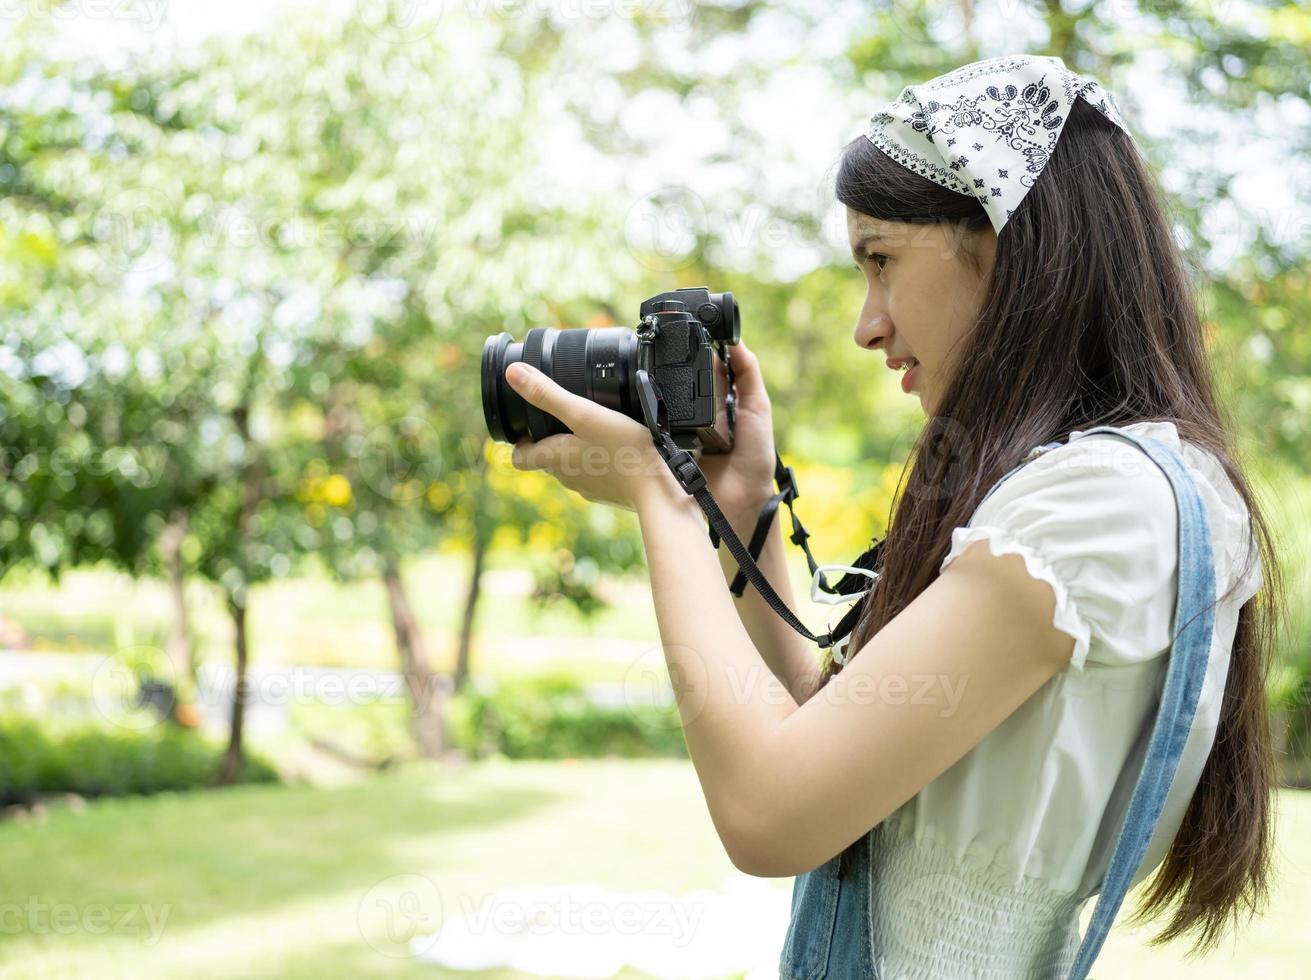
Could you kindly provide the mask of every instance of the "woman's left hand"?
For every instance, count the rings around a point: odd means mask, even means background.
[[[520,361],[507,367],[505,377],[509,384],[529,403],[563,422],[572,432],[553,435],[536,442],[525,438],[515,445],[511,459],[517,470],[544,470],[589,501],[637,511],[639,502],[656,494],[670,495],[675,500],[688,497],[654,446],[649,428],[636,420],[566,390],[541,372]]]

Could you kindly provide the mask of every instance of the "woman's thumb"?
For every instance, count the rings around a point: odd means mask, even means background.
[[[734,376],[734,385],[738,392],[739,398],[745,397],[748,399],[765,398],[763,382],[760,372],[758,359],[743,343],[728,347],[729,357]],[[716,366],[720,374],[726,377],[725,364],[716,357]]]
[[[758,362],[754,354],[747,349],[744,343],[740,342],[727,348],[729,360],[736,378],[743,378],[756,372],[758,367]],[[716,357],[716,364],[721,373],[725,373],[725,366],[723,361]]]

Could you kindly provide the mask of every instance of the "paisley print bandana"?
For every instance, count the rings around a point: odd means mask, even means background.
[[[1009,55],[973,62],[922,84],[906,86],[898,98],[872,117],[866,136],[876,147],[899,164],[951,190],[978,199],[999,234],[1048,162],[1076,97],[1084,99],[1133,138],[1112,95],[1095,80],[1068,70],[1060,58],[1048,56]]]

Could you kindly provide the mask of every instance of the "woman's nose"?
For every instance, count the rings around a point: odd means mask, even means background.
[[[855,343],[862,348],[872,348],[890,332],[890,321],[885,313],[868,318],[863,317],[858,320],[854,333]]]

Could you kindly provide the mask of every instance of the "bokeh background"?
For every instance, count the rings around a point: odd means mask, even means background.
[[[751,881],[731,867],[711,827],[672,704],[633,514],[585,504],[541,474],[516,472],[483,427],[478,372],[484,337],[536,327],[633,326],[642,298],[684,285],[733,290],[771,391],[780,449],[799,475],[799,510],[819,561],[849,562],[883,531],[922,412],[875,356],[856,356],[850,334],[862,295],[830,184],[839,149],[903,86],[978,58],[1020,51],[1056,55],[1112,88],[1159,176],[1198,290],[1227,415],[1279,533],[1293,608],[1269,691],[1283,772],[1276,885],[1270,909],[1221,950],[1189,962],[1180,946],[1148,949],[1152,929],[1117,929],[1099,963],[1115,977],[1293,975],[1305,969],[1311,869],[1311,619],[1307,611],[1311,500],[1311,217],[1304,178],[1311,160],[1311,11],[1282,2],[860,2],[629,0],[187,3],[176,0],[14,0],[0,12],[0,976],[771,976],[792,881]],[[594,928],[571,928],[510,889],[567,883],[647,896],[633,932],[597,897]],[[700,972],[673,973],[670,950],[637,953],[662,908],[702,916],[675,939]],[[793,549],[794,592],[812,629],[836,623],[834,607],[810,603],[805,559]],[[472,914],[463,940],[432,938]]]

